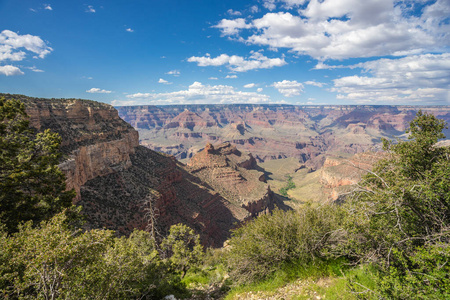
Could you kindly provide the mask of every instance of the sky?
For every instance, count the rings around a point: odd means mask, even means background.
[[[355,104],[372,105],[450,105],[450,0],[146,0],[43,0],[0,0],[0,92],[47,98],[73,98],[90,99],[118,106],[123,105],[217,104],[246,103],[313,105]]]

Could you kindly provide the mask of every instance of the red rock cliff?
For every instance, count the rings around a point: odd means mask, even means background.
[[[133,154],[139,142],[138,133],[118,116],[117,110],[110,105],[87,100],[71,99],[39,99],[26,97],[14,94],[11,98],[19,99],[25,103],[31,126],[39,130],[49,129],[61,135],[62,139],[61,147],[66,159],[60,164],[60,168],[66,175],[66,182],[68,190],[74,188],[77,194],[74,202],[80,201],[80,188],[88,181],[99,176],[103,176],[127,168],[131,166],[130,154]]]

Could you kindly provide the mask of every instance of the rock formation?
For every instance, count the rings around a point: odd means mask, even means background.
[[[197,176],[217,191],[232,204],[245,209],[240,215],[240,220],[249,217],[254,217],[261,213],[265,213],[271,211],[277,206],[281,208],[284,207],[282,201],[278,200],[274,193],[270,189],[266,181],[265,175],[261,168],[259,168],[255,159],[252,155],[243,153],[234,146],[229,143],[225,143],[214,146],[208,143],[204,149],[193,157],[189,162],[186,169],[191,173]]]
[[[448,122],[450,121],[450,106],[421,107],[407,106],[306,106],[280,105],[260,105],[242,104],[240,105],[190,105],[118,107],[119,115],[140,132],[140,143],[146,147],[167,153],[187,161],[203,148],[206,143],[216,143],[229,142],[238,145],[239,149],[251,153],[259,161],[295,157],[309,168],[318,169],[324,163],[324,153],[343,153],[354,154],[369,150],[383,138],[405,137],[403,134],[419,108],[425,112],[432,113]],[[446,131],[448,137],[450,131]]]
[[[364,153],[360,153],[346,157],[327,157],[320,171],[320,182],[324,188],[323,190],[327,195],[328,199],[333,201],[352,190],[355,184],[357,184],[368,171],[372,169],[373,165],[384,156],[384,152],[366,152]]]

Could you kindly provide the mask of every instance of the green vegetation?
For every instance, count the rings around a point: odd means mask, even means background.
[[[294,179],[290,176],[288,176],[288,178],[286,186],[282,187],[279,191],[280,194],[284,196],[288,196],[288,190],[290,190],[296,188],[296,186],[294,182],[291,180]]]
[[[47,130],[37,134],[29,128],[29,124],[23,103],[16,100],[6,100],[0,97],[0,221],[9,233],[17,231],[20,222],[31,220],[37,223],[43,220],[48,220],[56,213],[71,206],[71,201],[75,194],[71,191],[65,191],[65,181],[63,173],[57,167],[60,156],[59,148],[62,140],[58,135]]]
[[[450,149],[434,146],[443,136],[444,123],[433,116],[420,113],[410,124],[409,141],[383,142],[388,155],[366,175],[343,205],[303,205],[296,211],[275,211],[270,215],[263,215],[233,231],[227,247],[204,252],[197,235],[188,227],[182,224],[172,226],[167,236],[157,241],[150,233],[136,230],[128,237],[116,237],[112,230],[82,230],[74,216],[80,210],[72,208],[70,202],[73,192],[65,192],[64,178],[58,167],[60,137],[48,131],[36,134],[29,129],[23,105],[17,101],[0,99],[0,209],[0,297],[12,299],[159,299],[170,294],[180,297],[199,294],[236,299],[247,292],[262,293],[260,297],[277,295],[294,299],[309,299],[317,295],[332,299],[450,299]],[[294,187],[293,177],[289,177],[285,192]]]
[[[59,149],[61,140],[58,135],[47,130],[42,133],[36,133],[30,129],[23,103],[15,100],[0,100],[0,298],[17,299],[159,299],[169,294],[185,297],[189,294],[181,280],[182,276],[193,266],[197,265],[203,255],[198,236],[189,228],[180,224],[172,227],[168,236],[158,245],[148,232],[135,231],[128,237],[117,238],[112,230],[83,230],[80,226],[79,208],[72,207],[71,200],[74,195],[73,191],[65,191],[65,179],[58,166],[60,156]]]
[[[432,116],[419,112],[416,117],[410,124],[409,141],[400,141],[395,144],[384,140],[384,148],[391,155],[377,164],[371,173],[367,175],[360,184],[359,191],[354,194],[348,208],[349,214],[347,228],[349,237],[345,248],[353,259],[367,262],[371,261],[377,272],[377,285],[372,294],[392,299],[413,299],[450,298],[449,279],[450,266],[447,262],[450,258],[449,244],[450,238],[450,152],[448,148],[435,147],[436,142],[445,136],[441,133],[445,126],[444,122]]]
[[[330,204],[316,208],[306,207],[299,210],[298,215],[308,216],[302,219],[303,227],[294,220],[298,217],[296,213],[277,212],[270,216],[265,216],[249,223],[236,231],[230,241],[231,249],[226,263],[239,282],[246,285],[236,288],[232,294],[244,291],[249,287],[254,291],[279,288],[280,284],[271,285],[287,265],[295,265],[295,259],[300,260],[297,268],[313,266],[319,262],[326,264],[333,262],[333,258],[342,257],[356,267],[346,271],[342,263],[342,276],[331,276],[333,286],[325,288],[311,284],[302,289],[316,289],[315,292],[337,299],[363,298],[368,299],[446,299],[450,297],[450,263],[450,246],[450,153],[449,149],[436,147],[436,142],[443,137],[442,130],[446,124],[433,116],[420,113],[410,124],[409,141],[384,142],[384,147],[389,155],[378,163],[364,178],[350,198],[340,208]],[[336,286],[345,286],[339,295],[329,295]],[[315,216],[321,216],[321,222],[316,222]],[[320,211],[328,211],[326,216]],[[292,278],[286,278],[286,284]]]

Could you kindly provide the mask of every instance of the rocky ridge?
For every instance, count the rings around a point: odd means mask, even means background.
[[[321,167],[324,161],[323,153],[344,153],[353,154],[367,151],[380,142],[380,138],[404,137],[403,133],[419,109],[428,113],[432,113],[448,122],[450,121],[450,106],[432,106],[428,107],[406,106],[352,106],[348,105],[320,106],[268,105],[235,104],[233,105],[183,105],[161,106],[130,106],[118,107],[119,115],[140,132],[140,144],[152,149],[173,155],[182,160],[188,160],[204,147],[206,143],[217,143],[228,142],[238,145],[239,149],[253,154],[256,160],[261,161],[294,157],[310,168],[317,169]]]
[[[261,168],[257,164],[256,160],[251,154],[247,154],[240,151],[233,145],[229,143],[218,144],[214,146],[208,143],[204,149],[193,157],[189,162],[186,169],[191,173],[197,176],[220,193],[225,198],[238,207],[244,208],[247,215],[241,214],[241,219],[250,217],[254,217],[261,213],[266,213],[277,207],[284,207],[283,202],[279,200],[271,190],[266,180],[265,175]]]

